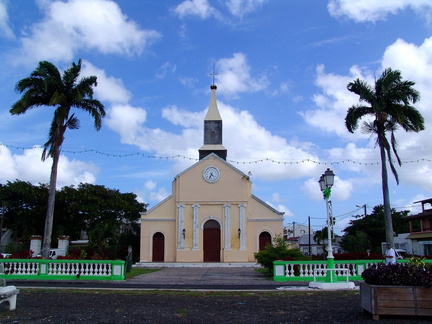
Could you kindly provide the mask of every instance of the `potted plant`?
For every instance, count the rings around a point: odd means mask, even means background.
[[[378,320],[380,315],[398,315],[421,316],[432,316],[432,265],[415,256],[405,263],[398,263],[391,265],[380,264],[374,265],[363,272],[362,276],[365,281],[360,283],[360,290],[361,304],[362,308],[372,314],[373,320]]]

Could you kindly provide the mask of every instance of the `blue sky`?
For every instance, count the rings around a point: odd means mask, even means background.
[[[10,116],[9,109],[20,96],[14,90],[15,83],[30,74],[41,60],[48,60],[62,70],[79,59],[83,60],[83,75],[96,75],[98,79],[95,95],[105,106],[107,113],[101,130],[97,133],[89,116],[78,112],[82,128],[67,132],[59,168],[58,186],[88,182],[137,194],[140,200],[153,206],[170,194],[172,181],[177,174],[196,162],[203,139],[203,120],[210,98],[211,74],[215,69],[218,105],[224,124],[224,145],[228,151],[228,161],[244,172],[252,172],[253,193],[277,209],[286,213],[285,223],[307,224],[308,215],[314,230],[325,226],[325,205],[317,181],[328,167],[336,173],[332,199],[337,232],[344,228],[353,215],[363,214],[363,209],[355,206],[367,204],[368,212],[382,201],[379,152],[373,139],[359,131],[352,135],[345,129],[344,120],[347,109],[358,102],[358,97],[345,90],[347,83],[359,77],[371,83],[388,67],[401,70],[404,79],[415,81],[422,97],[416,107],[425,117],[426,130],[417,134],[396,133],[403,165],[399,168],[400,186],[389,176],[392,207],[413,210],[413,202],[432,196],[432,146],[430,131],[432,120],[432,4],[431,0],[379,1],[355,0],[192,0],[142,1],[76,0],[62,1],[0,0],[0,166],[0,183],[17,179],[38,183],[48,183],[51,161],[41,162],[41,146],[46,141],[53,109],[45,107],[34,109],[22,116]]]

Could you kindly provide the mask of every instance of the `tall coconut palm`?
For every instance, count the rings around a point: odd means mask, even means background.
[[[401,163],[397,150],[397,144],[395,136],[395,131],[401,126],[406,132],[418,132],[424,129],[424,119],[420,113],[412,104],[416,103],[420,98],[419,92],[412,87],[416,84],[411,81],[403,81],[400,71],[389,68],[384,70],[379,79],[375,81],[375,87],[371,86],[364,81],[359,79],[349,83],[347,87],[349,91],[359,95],[360,104],[353,106],[349,108],[345,119],[345,123],[348,130],[352,133],[357,129],[360,120],[365,116],[372,116],[372,121],[364,121],[362,131],[376,136],[376,145],[378,145],[380,150],[383,200],[385,219],[386,233],[386,241],[393,244],[393,229],[389,194],[387,165],[387,161],[396,180],[397,184],[399,184],[398,174],[392,160],[393,153],[400,167]],[[390,136],[390,142],[388,138],[388,133]]]
[[[78,80],[79,75],[81,71],[81,59],[77,64],[73,63],[70,67],[61,74],[59,70],[51,63],[46,61],[41,61],[36,69],[32,72],[30,76],[19,81],[14,89],[23,95],[12,107],[10,111],[11,115],[17,115],[25,113],[29,109],[42,106],[54,106],[55,110],[49,133],[48,140],[44,145],[44,149],[42,155],[42,161],[49,157],[53,158],[50,178],[48,203],[46,217],[42,250],[42,257],[48,258],[50,249],[53,221],[56,188],[58,163],[66,129],[79,129],[79,121],[75,114],[70,112],[72,108],[79,108],[89,113],[94,118],[94,126],[98,131],[101,127],[102,119],[105,115],[104,106],[97,100],[93,98],[93,87],[97,86],[97,80],[96,76],[84,77]]]

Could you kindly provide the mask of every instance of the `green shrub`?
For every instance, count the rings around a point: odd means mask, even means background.
[[[273,244],[266,245],[265,249],[253,254],[255,258],[259,264],[268,269],[269,272],[273,273],[273,261],[278,260],[290,261],[299,260],[310,260],[310,258],[306,256],[301,253],[300,249],[289,249],[287,244],[281,236],[276,236],[273,241]]]

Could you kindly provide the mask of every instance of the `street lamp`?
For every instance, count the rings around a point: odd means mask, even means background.
[[[318,182],[324,198],[326,202],[327,217],[328,231],[328,239],[327,252],[328,250],[326,275],[324,281],[317,281],[315,276],[316,270],[314,270],[314,281],[309,283],[309,287],[313,288],[324,289],[353,289],[355,286],[353,282],[348,282],[348,276],[350,269],[338,267],[340,268],[336,269],[335,267],[334,258],[332,249],[331,234],[331,229],[333,226],[332,207],[330,199],[331,193],[331,189],[334,183],[334,179],[335,175],[332,170],[328,169],[321,176]],[[347,282],[338,282],[337,272],[346,274]]]
[[[334,179],[335,175],[332,170],[328,169],[321,176],[319,181],[320,188],[323,193],[323,196],[326,202],[327,218],[328,238],[327,253],[328,251],[327,260],[327,269],[334,269],[334,259],[332,247],[331,237],[332,237],[331,233],[332,223],[333,225],[332,211],[330,198],[331,194],[331,189],[334,183]],[[333,270],[327,271],[326,281],[329,282],[337,281],[336,276],[333,276]]]

